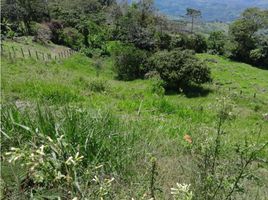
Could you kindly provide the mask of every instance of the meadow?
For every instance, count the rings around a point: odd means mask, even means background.
[[[6,56],[2,56],[1,67],[2,72],[1,85],[2,97],[1,101],[2,123],[1,139],[2,167],[1,190],[6,199],[55,199],[59,196],[63,199],[173,199],[184,199],[192,193],[188,191],[180,198],[171,193],[171,188],[176,187],[176,183],[191,184],[193,193],[204,190],[199,187],[203,175],[197,174],[202,167],[205,158],[212,148],[218,149],[215,156],[218,174],[212,177],[207,176],[209,191],[215,192],[210,199],[223,199],[224,194],[217,191],[218,185],[226,193],[231,192],[235,193],[232,199],[267,199],[268,183],[267,149],[268,131],[268,71],[219,56],[206,54],[196,54],[201,59],[206,61],[212,72],[213,82],[183,93],[167,91],[164,95],[155,92],[156,81],[152,79],[129,81],[130,82],[116,80],[111,57],[99,57],[89,58],[77,52],[69,58],[47,62],[18,58],[12,61]],[[47,48],[31,42],[32,48]],[[234,170],[243,168],[240,164],[248,170]],[[239,177],[239,185],[234,181]],[[248,156],[250,161],[246,166]],[[7,45],[14,45],[7,41]],[[227,169],[230,174],[225,174]],[[244,178],[239,176],[241,172]]]

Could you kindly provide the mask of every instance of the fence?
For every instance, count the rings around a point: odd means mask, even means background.
[[[245,90],[242,88],[237,88],[229,87],[227,88],[219,86],[216,86],[214,89],[216,93],[221,94],[228,94],[237,97],[247,99],[254,100],[252,99],[257,99],[259,100],[263,98],[261,96],[266,93],[266,91],[262,93],[256,89],[255,91]]]
[[[54,51],[48,52],[42,52],[35,50],[37,49],[32,49],[28,48],[26,49],[22,47],[6,46],[3,44],[1,44],[1,56],[4,56],[11,60],[13,60],[17,58],[24,58],[22,59],[28,58],[33,59],[46,61],[59,60],[70,57],[72,55],[76,52],[75,51],[69,48],[67,49],[65,49],[59,52],[52,52]]]

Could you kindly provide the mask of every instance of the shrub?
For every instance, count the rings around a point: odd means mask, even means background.
[[[34,31],[34,41],[39,42],[43,44],[44,44],[48,43],[51,39],[52,37],[52,33],[48,25],[46,24],[36,24]]]
[[[187,36],[183,34],[177,34],[179,35],[172,36],[170,47],[171,49],[178,48],[185,48],[186,46],[187,40]]]
[[[146,70],[151,71],[157,71],[160,75],[161,79],[165,81],[167,88],[171,89],[175,89],[184,88],[193,84],[200,84],[205,83],[211,81],[210,72],[209,68],[202,62],[197,59],[191,51],[187,50],[182,51],[180,50],[174,50],[169,52],[167,51],[158,52],[148,59],[146,66]]]
[[[199,34],[193,34],[189,35],[183,34],[177,34],[179,35],[172,36],[170,47],[172,49],[178,48],[187,49],[193,50],[198,53],[206,52],[207,50],[207,42],[205,37]]]
[[[121,80],[125,80],[127,81],[136,79],[142,77],[143,73],[142,67],[147,57],[145,52],[136,48],[135,47],[130,45],[128,46],[119,47],[119,48],[115,50],[115,64],[114,69],[117,74],[117,78]]]
[[[207,45],[206,38],[203,36],[199,34],[194,34],[193,36],[193,34],[187,37],[186,45],[186,49],[190,49],[193,50],[198,53],[202,53],[207,51]]]
[[[221,55],[223,55],[225,51],[224,48],[226,41],[226,37],[224,33],[220,31],[216,31],[211,33],[210,34],[210,35],[208,39],[208,49],[212,52],[210,53]]]
[[[163,33],[161,34],[157,34],[157,46],[160,50],[169,49],[171,45],[172,38],[169,34]]]
[[[52,21],[48,23],[48,25],[52,33],[51,40],[53,43],[58,44],[62,44],[61,37],[60,39],[63,29],[63,25],[60,21],[52,20]]]
[[[78,32],[78,30],[73,28],[67,27],[68,28],[64,28],[62,34],[61,33],[61,38],[63,42],[65,45],[74,49],[80,49],[83,45],[83,36],[82,34]]]
[[[154,78],[150,81],[152,81],[151,86],[151,91],[152,93],[157,95],[160,96],[164,96],[165,92],[164,85],[165,87],[165,82],[160,78]]]
[[[106,91],[108,86],[107,85],[106,81],[98,79],[94,80],[89,83],[89,89],[93,92],[102,92]]]

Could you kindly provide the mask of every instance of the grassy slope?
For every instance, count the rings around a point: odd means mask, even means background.
[[[203,93],[191,98],[184,95],[172,94],[166,95],[163,99],[152,94],[150,89],[152,84],[150,80],[138,80],[130,82],[123,82],[115,80],[112,70],[112,59],[101,59],[102,67],[99,77],[94,67],[96,61],[78,54],[59,62],[44,63],[31,60],[19,60],[12,62],[2,57],[2,103],[9,102],[14,102],[19,106],[25,106],[33,104],[37,101],[52,105],[56,104],[61,105],[65,104],[78,105],[83,104],[94,108],[109,109],[125,120],[136,122],[144,133],[144,150],[157,157],[159,165],[159,172],[164,175],[159,178],[164,189],[169,193],[168,189],[183,178],[178,174],[178,167],[181,161],[180,157],[181,153],[177,145],[184,145],[183,138],[184,134],[190,134],[194,139],[204,132],[213,133],[215,123],[218,98],[227,95],[229,100],[234,106],[235,119],[228,123],[225,128],[229,134],[226,138],[226,146],[231,145],[247,136],[254,139],[255,135],[251,132],[258,129],[260,123],[263,127],[263,140],[268,140],[268,123],[264,121],[262,115],[268,112],[268,71],[255,68],[246,64],[233,62],[223,58],[206,54],[197,55],[202,59],[215,59],[217,63],[212,62],[208,63],[212,70],[214,82],[203,87],[212,91],[207,94]],[[106,92],[92,92],[89,86],[94,79],[100,79],[106,81]],[[257,98],[252,96],[257,92]],[[141,167],[147,163],[140,163]],[[242,89],[243,93],[239,94]]]

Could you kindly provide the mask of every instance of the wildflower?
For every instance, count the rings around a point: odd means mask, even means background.
[[[57,177],[56,175],[55,180],[59,180],[63,178],[66,178],[64,175],[63,176],[59,170],[57,173]]]
[[[75,164],[75,161],[74,161],[72,156],[70,156],[65,163],[68,165]]]
[[[44,150],[45,146],[43,144],[36,152],[39,154],[44,156],[45,154],[44,155]]]
[[[191,192],[190,190],[190,186],[192,185],[185,184],[181,184],[177,183],[176,186],[176,188],[171,188],[171,194],[176,198],[174,199],[187,200],[192,200],[193,196],[192,190]]]

